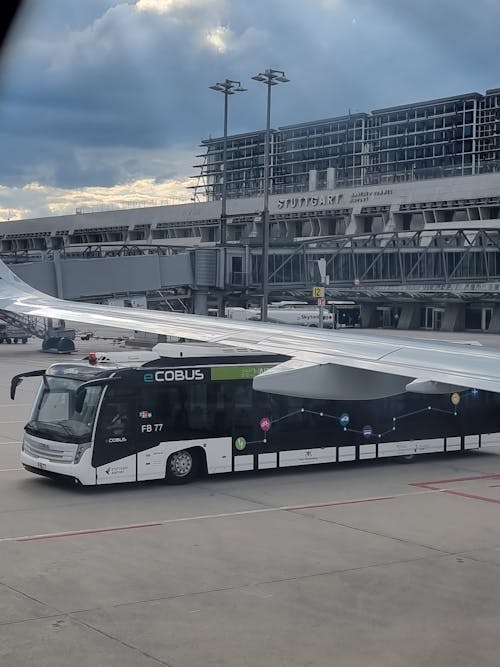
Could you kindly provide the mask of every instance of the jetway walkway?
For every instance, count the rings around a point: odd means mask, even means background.
[[[283,244],[277,239],[271,239],[268,268],[271,297],[275,300],[298,299],[311,302],[312,286],[318,283],[318,260],[323,260],[326,267],[326,299],[349,300],[361,305],[365,313],[393,307],[393,314],[379,321],[403,328],[417,328],[421,326],[459,328],[465,326],[464,309],[466,304],[479,304],[483,310],[478,316],[484,330],[500,330],[500,230],[479,224],[474,228],[432,228],[307,239],[295,244]],[[49,261],[30,261],[35,257],[11,257],[11,268],[26,282],[47,293],[61,298],[165,309],[179,309],[202,313],[223,303],[243,306],[259,303],[262,280],[262,248],[257,241],[253,244],[167,249],[163,246],[144,245],[131,247],[123,245],[86,246],[79,256],[54,253]],[[420,313],[426,306],[446,309],[446,315]],[[364,322],[364,326],[377,326],[377,321],[371,314]],[[407,303],[417,304],[418,308],[409,309]]]
[[[425,230],[409,232],[391,232],[339,237],[326,237],[303,242],[298,246],[286,248],[271,247],[269,262],[269,282],[271,287],[292,290],[295,295],[309,290],[318,280],[316,267],[318,259],[325,259],[329,286],[326,291],[332,295],[370,299],[377,298],[397,299],[402,297],[416,299],[430,295],[453,299],[492,298],[500,287],[500,229],[469,229],[449,229]],[[261,279],[261,252],[253,254],[249,286],[257,288]]]

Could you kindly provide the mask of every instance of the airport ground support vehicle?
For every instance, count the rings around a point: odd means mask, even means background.
[[[31,333],[25,330],[20,327],[14,326],[0,321],[0,344],[5,342],[7,345],[12,343],[16,344],[19,342],[26,344],[29,338],[32,338]]]
[[[446,451],[480,446],[499,435],[500,349],[445,341],[405,338],[348,330],[338,331],[204,316],[67,301],[45,294],[26,284],[0,261],[0,309],[20,315],[61,319],[154,333],[223,346],[253,354],[251,365],[262,365],[248,385],[248,395],[252,397],[245,409],[246,421],[236,419],[238,405],[231,403],[237,385],[211,374],[210,381],[193,357],[175,364],[151,359],[156,370],[119,368],[100,377],[92,369],[83,393],[93,390],[80,408],[79,380],[71,386],[73,371],[61,371],[72,390],[58,402],[50,385],[61,387],[58,371],[34,371],[45,377],[29,430],[41,429],[38,423],[57,422],[58,436],[52,428],[49,438],[32,434],[31,453],[39,444],[41,452],[50,450],[53,442],[59,442],[57,456],[62,463],[78,462],[91,474],[88,480],[73,466],[74,477],[86,483],[97,483],[114,475],[117,480],[151,479],[165,475],[175,478],[192,474],[192,449],[203,454],[209,473],[300,464],[307,461],[350,460],[402,454],[412,455],[422,450]],[[137,404],[145,385],[184,386],[189,387],[205,386],[210,392],[220,381],[230,399],[197,399],[189,393],[159,401],[162,406],[208,406],[195,412],[200,420],[220,414],[219,422],[193,422],[197,425],[164,431],[167,421],[151,421],[155,412],[145,404]],[[134,387],[133,378],[144,374],[128,404],[132,419],[125,434],[104,435],[107,422],[102,412],[117,391],[115,404],[128,402],[118,392],[119,385]],[[60,473],[54,452],[52,461],[41,461],[37,469]],[[105,445],[122,445],[122,449],[98,458]],[[267,367],[258,355],[280,355]],[[23,462],[29,467],[29,443],[26,439]],[[74,425],[65,422],[82,422],[77,435],[70,433]],[[136,438],[139,422],[141,435],[151,433],[151,440]],[[157,474],[152,472],[152,456],[158,457]],[[216,362],[200,364],[210,369],[221,365]],[[67,404],[67,412],[56,412],[59,405]],[[267,396],[264,406],[260,401],[259,392]],[[125,373],[130,381],[119,380]],[[174,459],[180,462],[175,473]],[[189,471],[179,476],[183,466]],[[167,417],[176,424],[176,416]]]
[[[454,452],[475,449],[500,437],[500,394],[471,390],[449,395],[427,395],[408,392],[383,398],[359,401],[306,399],[254,391],[251,381],[284,361],[284,357],[222,347],[167,343],[157,345],[152,351],[106,353],[86,361],[54,364],[49,369],[21,374],[13,378],[11,396],[24,376],[41,375],[42,381],[23,439],[21,460],[26,470],[47,476],[64,477],[88,485],[163,479],[173,483],[187,483],[206,471],[210,474],[393,457],[406,457],[435,452]]]
[[[316,309],[305,307],[288,308],[284,307],[269,308],[268,315],[268,321],[283,324],[311,327],[318,327],[320,317],[317,307]],[[226,310],[226,317],[239,321],[260,321],[260,309],[252,308],[228,307]],[[333,328],[334,318],[332,312],[326,311],[322,316],[324,328]]]

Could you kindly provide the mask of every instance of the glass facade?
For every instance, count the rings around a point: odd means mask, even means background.
[[[401,106],[282,127],[271,131],[270,156],[270,193],[284,193],[390,183],[500,171],[500,89],[493,89],[482,95],[477,93]],[[227,166],[227,197],[251,197],[262,193],[265,133],[261,131],[228,137]],[[221,196],[223,140],[219,138],[203,140],[202,145],[205,149],[196,187],[209,200],[217,200]]]

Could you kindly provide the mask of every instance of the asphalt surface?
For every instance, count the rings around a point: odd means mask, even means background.
[[[15,404],[7,396],[12,374],[44,367],[62,358],[40,353],[38,340],[24,345],[0,345],[0,667],[98,667],[103,666],[138,667],[271,666],[470,667],[499,665],[500,581],[500,451],[493,447],[480,453],[423,457],[409,466],[388,461],[334,465],[207,478],[185,487],[169,487],[157,482],[94,488],[61,484],[26,473],[19,464],[20,440],[37,382],[27,379],[19,388]],[[111,341],[80,343],[75,358],[91,350],[117,349]],[[465,340],[479,340],[482,336],[465,334]],[[487,337],[488,344],[499,344],[497,337]]]

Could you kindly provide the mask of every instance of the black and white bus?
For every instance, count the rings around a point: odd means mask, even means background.
[[[49,476],[70,478],[84,485],[163,479],[173,483],[186,483],[204,472],[211,474],[392,457],[411,457],[423,453],[469,450],[500,439],[500,395],[476,390],[444,395],[401,394],[382,399],[353,401],[304,399],[253,391],[253,378],[286,358],[275,355],[186,344],[159,344],[153,352],[113,353],[74,363],[57,363],[44,370],[21,374],[12,379],[11,397],[23,377],[41,375],[42,380],[23,439],[22,462],[28,471]]]

